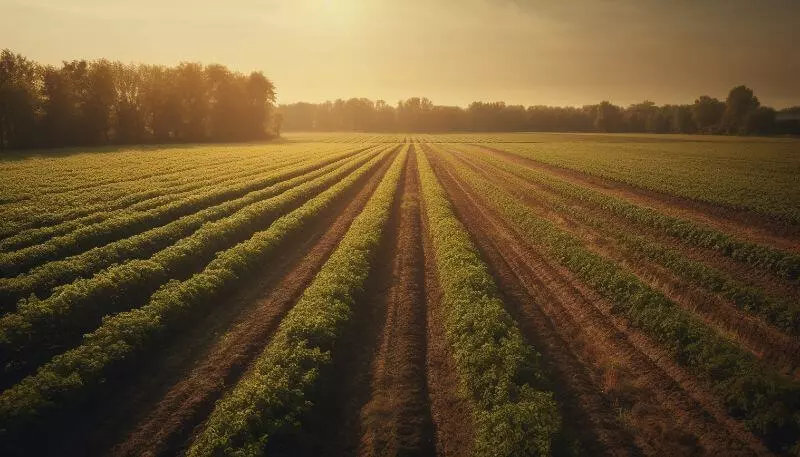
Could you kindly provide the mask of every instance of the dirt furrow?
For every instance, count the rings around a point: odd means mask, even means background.
[[[363,413],[373,394],[373,366],[378,363],[382,341],[386,338],[385,331],[390,322],[392,289],[398,272],[394,268],[397,258],[397,244],[400,234],[401,202],[404,198],[408,171],[408,161],[395,198],[391,215],[377,251],[364,290],[356,299],[348,327],[332,354],[332,363],[315,393],[309,400],[314,406],[301,421],[300,426],[272,438],[267,445],[267,454],[275,456],[310,457],[315,456],[326,457],[358,455],[362,437]]]
[[[352,221],[361,210],[388,168],[391,157],[385,157],[377,171],[366,176],[334,205],[319,215],[318,221],[290,238],[276,254],[274,263],[259,276],[243,284],[238,293],[187,323],[183,331],[172,335],[163,344],[163,352],[142,361],[136,374],[126,373],[124,379],[112,380],[109,384],[123,387],[97,394],[98,404],[88,411],[85,419],[71,426],[62,439],[50,445],[61,455],[172,455],[182,449],[194,428],[202,422],[224,390],[239,378],[267,341],[279,322],[338,244]]]
[[[552,165],[483,144],[472,144],[485,152],[526,167],[546,171],[574,184],[588,187],[603,193],[628,200],[639,205],[651,207],[668,214],[689,219],[708,225],[724,232],[731,233],[750,241],[800,253],[800,227],[772,220],[767,216],[740,209],[730,208],[645,189],[625,183],[587,174],[579,171]]]
[[[386,277],[390,282],[385,292],[375,297],[377,302],[383,301],[386,312],[379,349],[372,367],[372,396],[361,412],[361,435],[359,456],[435,456],[432,424],[428,401],[426,378],[426,324],[424,258],[420,220],[419,184],[416,166],[416,155],[412,152],[409,156],[404,178],[396,233],[392,241],[391,260],[385,259],[377,266],[391,271]]]
[[[593,385],[584,387],[584,391],[602,391],[614,403],[611,412],[606,406],[604,418],[616,413],[617,420],[636,437],[636,443],[644,453],[656,455],[769,455],[761,443],[740,424],[728,417],[715,399],[701,388],[696,381],[644,337],[611,312],[611,306],[532,246],[528,245],[511,226],[491,210],[465,185],[460,182],[438,160],[434,160],[437,171],[451,196],[459,213],[478,243],[486,252],[490,265],[497,275],[504,261],[513,272],[514,280],[520,282],[530,299],[516,313],[525,316],[524,322],[536,321],[534,309],[537,305],[577,360],[581,361]],[[586,407],[585,415],[595,417],[599,412],[588,408],[603,406],[601,399]],[[613,436],[617,431],[612,426],[597,431],[596,436]],[[559,350],[544,340],[543,351],[547,357]],[[568,389],[575,388],[576,380],[562,379]],[[530,323],[527,331],[536,330]]]
[[[556,211],[535,198],[540,189],[528,181],[509,173],[458,154],[458,158],[461,162],[521,200],[538,215],[553,221],[580,238],[592,250],[625,266],[651,287],[657,289],[684,308],[701,316],[707,324],[741,343],[743,347],[758,356],[766,359],[792,373],[800,364],[800,341],[784,333],[762,320],[739,309],[731,302],[718,295],[707,291],[686,281],[667,269],[650,261],[633,256],[626,248],[615,241],[612,234],[592,229],[578,221],[573,215]],[[622,232],[631,232],[632,228],[617,224],[616,229]],[[572,206],[576,211],[591,210]]]

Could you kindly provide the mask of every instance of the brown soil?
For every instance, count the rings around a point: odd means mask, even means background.
[[[733,234],[748,241],[772,246],[781,249],[800,252],[800,227],[774,220],[766,216],[745,210],[721,206],[642,188],[618,181],[592,175],[575,170],[548,164],[485,145],[473,144],[478,148],[491,154],[523,166],[548,172],[574,184],[584,186],[603,193],[628,200],[638,205],[650,207],[671,215],[696,221],[724,232]]]
[[[583,445],[607,454],[688,455],[769,455],[763,445],[738,422],[727,416],[718,401],[701,387],[694,379],[640,333],[629,327],[625,320],[611,313],[611,306],[523,239],[511,226],[491,210],[450,172],[434,160],[437,172],[452,198],[458,212],[477,242],[500,284],[517,286],[511,290],[525,291],[521,299],[512,300],[513,313],[520,316],[527,337],[533,341],[542,340],[540,348],[547,358],[552,358],[556,377],[573,371],[584,376],[559,378],[556,382],[565,390],[560,399],[565,405],[565,424],[571,420],[570,402],[574,405],[580,429],[587,428]],[[638,449],[631,449],[624,445],[626,435],[620,428],[628,431]],[[587,377],[591,384],[581,384]]]
[[[462,163],[521,200],[538,215],[548,219],[580,238],[588,248],[623,265],[650,286],[660,291],[684,308],[701,316],[705,322],[727,336],[738,341],[744,348],[791,373],[800,365],[800,340],[784,333],[756,317],[745,313],[728,300],[695,286],[659,265],[643,259],[636,258],[630,251],[613,240],[613,234],[593,230],[582,224],[570,215],[554,212],[535,197],[539,189],[527,181],[510,173],[488,166],[481,166],[462,155],[457,155]],[[632,232],[632,227],[619,224],[616,228],[621,231]]]
[[[391,263],[385,258],[377,267],[389,270],[389,288],[381,287],[385,292],[376,297],[376,302],[385,301],[386,314],[379,349],[372,367],[372,398],[361,410],[361,435],[359,456],[428,456],[435,455],[431,414],[428,403],[426,376],[426,315],[424,257],[420,216],[419,188],[416,155],[412,153],[409,157],[402,188],[398,229],[393,240]]]
[[[386,157],[376,171],[363,178],[333,206],[319,215],[318,221],[289,239],[275,255],[275,260],[261,276],[243,285],[240,292],[191,322],[184,332],[170,336],[170,342],[164,345],[164,352],[145,361],[132,379],[120,380],[124,388],[106,393],[109,401],[90,412],[78,429],[50,445],[62,455],[92,455],[109,448],[112,455],[168,455],[176,453],[185,446],[192,431],[211,411],[215,402],[240,376],[264,346],[284,315],[288,311],[339,242],[376,187],[389,165],[391,157]]]
[[[412,150],[406,165],[390,220],[378,251],[364,292],[355,305],[352,322],[342,341],[337,346],[330,375],[319,392],[313,409],[294,436],[281,437],[268,447],[271,454],[284,456],[435,456],[432,424],[426,382],[426,347],[423,256],[421,238],[416,160]]]
[[[373,366],[377,360],[388,319],[390,301],[388,300],[396,274],[393,267],[397,257],[401,202],[404,194],[405,181],[401,179],[390,218],[383,234],[368,277],[365,289],[357,298],[352,311],[352,318],[342,338],[337,343],[332,365],[311,401],[315,407],[304,417],[300,427],[274,439],[268,445],[267,452],[273,456],[349,456],[358,454],[362,426],[360,413],[373,395],[371,386]],[[404,170],[405,177],[408,170]]]

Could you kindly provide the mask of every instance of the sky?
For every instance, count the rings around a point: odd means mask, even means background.
[[[778,108],[800,104],[800,0],[274,0],[0,0],[0,46],[47,64],[80,58],[173,65],[183,61],[221,63],[239,71],[261,70],[276,84],[280,103],[362,97],[392,102],[414,96],[426,96],[437,104],[466,106],[473,101],[505,101],[510,104],[582,105],[607,100],[624,105],[650,99],[658,103],[690,103],[701,94],[724,98],[730,88],[743,83],[751,87],[763,103]]]

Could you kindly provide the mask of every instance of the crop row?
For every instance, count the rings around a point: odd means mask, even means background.
[[[31,163],[28,167],[4,164],[2,168],[8,178],[3,187],[9,187],[10,192],[4,193],[3,203],[14,203],[45,196],[85,191],[119,183],[141,181],[165,174],[178,173],[196,168],[198,163],[222,163],[232,161],[228,156],[215,148],[203,152],[193,151],[189,162],[177,151],[168,151],[157,153],[142,153],[138,151],[116,153],[108,156],[102,155],[84,155],[68,158],[59,157],[20,162],[20,164]],[[43,175],[42,170],[48,170]]]
[[[560,430],[560,420],[553,394],[530,385],[540,383],[543,378],[537,352],[525,344],[514,321],[504,308],[495,283],[464,227],[454,214],[446,193],[439,183],[424,153],[418,153],[418,160],[421,185],[427,224],[435,254],[437,273],[443,293],[442,303],[446,332],[466,395],[474,407],[476,441],[475,448],[476,455],[549,455],[552,436]]]
[[[727,141],[718,142],[676,141],[650,143],[634,142],[598,142],[596,136],[590,141],[575,141],[558,144],[548,141],[534,145],[528,144],[501,145],[505,150],[536,161],[627,184],[681,199],[708,203],[726,212],[745,212],[759,219],[785,226],[796,226],[800,221],[800,211],[795,203],[800,197],[800,189],[795,185],[797,168],[796,143],[781,141],[739,143]]]
[[[0,269],[6,277],[16,275],[49,260],[55,260],[100,245],[120,239],[201,209],[245,194],[265,187],[281,180],[300,175],[311,170],[302,171],[295,167],[288,172],[284,169],[279,169],[257,178],[235,185],[219,185],[187,197],[153,209],[130,214],[124,213],[82,228],[68,234],[53,238],[45,242],[6,254],[0,255]],[[311,159],[312,167],[319,167],[339,159],[339,155],[323,160]]]
[[[234,154],[230,158],[223,150],[218,154],[226,160],[211,161],[198,159],[193,156],[187,161],[194,166],[188,170],[170,172],[156,176],[150,179],[132,182],[128,181],[106,185],[99,189],[92,188],[79,191],[50,194],[15,204],[5,205],[0,210],[3,219],[8,219],[0,225],[3,229],[0,233],[6,234],[7,224],[29,224],[31,227],[49,225],[99,212],[130,207],[137,204],[147,205],[144,201],[160,196],[166,192],[172,194],[208,185],[207,178],[218,179],[220,175],[256,171],[265,165],[269,166],[342,152],[343,148],[315,147],[308,146],[301,149],[281,149],[282,153]],[[115,171],[105,170],[101,174],[113,174]],[[82,173],[73,179],[85,178]]]
[[[614,227],[607,218],[594,216],[589,211],[575,211],[568,203],[538,192],[536,198],[545,201],[557,212],[565,213],[587,225],[601,230],[626,247],[629,253],[639,258],[655,262],[665,267],[680,277],[726,298],[739,308],[764,319],[787,333],[797,335],[800,331],[800,304],[769,296],[759,288],[743,284],[723,272],[691,259],[677,250],[649,240],[645,237]],[[579,195],[588,196],[599,194],[598,199],[605,200],[607,196],[590,190],[583,192],[578,187],[522,167],[518,167],[501,160],[481,156],[480,160],[525,179],[544,184],[558,194],[586,202],[588,198],[580,198]],[[594,206],[607,211],[609,206]],[[634,207],[638,210],[652,211],[646,208]],[[628,203],[620,202],[622,206]]]
[[[45,159],[37,158],[23,161],[3,163],[0,168],[3,178],[0,182],[0,212],[9,206],[52,193],[58,193],[69,192],[110,178],[122,180],[136,177],[137,172],[132,169],[126,178],[123,173],[98,173],[94,170],[81,166],[82,162],[73,159],[60,157],[53,157]],[[182,166],[176,161],[165,160],[160,166],[154,166],[148,171],[169,172],[170,168]],[[83,173],[87,174],[84,180],[76,179]],[[47,175],[42,174],[43,169],[48,171]],[[183,167],[188,166],[184,160]]]
[[[158,200],[163,198],[209,185],[209,181],[219,181],[227,174],[232,178],[258,174],[259,171],[321,156],[308,149],[284,154],[249,155],[235,160],[227,160],[217,164],[196,165],[191,169],[165,175],[159,175],[149,180],[111,184],[97,189],[93,188],[77,191],[43,195],[27,201],[4,206],[1,214],[4,220],[0,224],[4,233],[13,228],[18,235],[20,230],[41,228],[58,224],[76,219],[100,215],[116,210],[147,209],[148,200]],[[191,158],[184,161],[194,163],[197,159]],[[113,174],[113,170],[104,173]]]
[[[796,280],[800,274],[800,255],[765,246],[747,242],[730,235],[698,224],[691,221],[671,216],[649,208],[639,206],[618,198],[584,187],[572,184],[547,174],[526,168],[524,172],[527,178],[543,183],[568,197],[575,198],[622,217],[632,222],[655,229],[661,232],[677,238],[684,242],[700,247],[713,250],[753,267],[763,269],[779,277],[790,280]]]
[[[800,434],[800,419],[796,413],[800,408],[800,384],[779,374],[731,341],[718,334],[695,316],[676,305],[662,294],[651,289],[634,275],[583,246],[581,242],[552,223],[537,216],[526,206],[491,183],[465,167],[457,165],[453,167],[461,178],[479,195],[509,221],[515,225],[530,244],[540,246],[552,257],[612,303],[614,312],[624,315],[634,327],[641,329],[653,340],[661,345],[678,363],[687,367],[710,385],[732,416],[742,419],[746,425],[772,448],[786,450],[795,445]]]
[[[33,294],[40,298],[46,298],[54,287],[82,277],[86,277],[112,264],[134,258],[144,258],[188,235],[206,223],[228,216],[250,204],[272,197],[290,188],[328,173],[341,166],[343,161],[352,160],[347,157],[320,168],[316,168],[317,164],[297,166],[303,174],[263,189],[251,192],[237,199],[227,201],[180,218],[165,225],[157,227],[124,239],[113,242],[61,260],[49,262],[31,270],[27,273],[11,278],[0,278],[0,311],[9,310],[20,299]],[[355,157],[359,157],[367,153],[356,153]],[[290,174],[296,174],[293,169]]]
[[[357,295],[363,288],[390,214],[400,176],[407,157],[406,148],[398,155],[361,213],[353,222],[344,237],[296,304],[282,321],[274,337],[258,357],[252,370],[218,403],[208,419],[205,427],[188,452],[187,456],[230,455],[260,455],[266,442],[277,433],[296,422],[311,405],[309,399],[332,360],[332,351],[347,327]]]
[[[53,213],[41,210],[37,202],[17,206],[18,217],[8,216],[2,225],[1,232],[8,234],[0,243],[0,251],[6,252],[21,249],[59,235],[123,214],[147,210],[164,205],[189,195],[195,190],[226,183],[234,184],[275,169],[281,164],[248,168],[244,174],[241,169],[224,173],[225,165],[221,170],[203,169],[203,173],[208,173],[215,178],[207,181],[200,176],[188,174],[184,177],[189,183],[174,188],[158,186],[146,191],[151,195],[143,201],[125,205],[117,204],[93,204],[85,205],[74,200],[60,204],[59,208],[69,207],[70,209]],[[134,193],[120,199],[129,202],[136,199]],[[37,212],[31,209],[37,207]]]
[[[348,162],[324,175],[293,187],[274,197],[256,201],[226,218],[205,224],[191,235],[160,251],[148,259],[135,259],[109,268],[90,278],[77,280],[56,290],[52,296],[44,300],[33,299],[21,302],[18,311],[0,318],[0,364],[5,365],[8,372],[27,366],[34,366],[79,337],[84,332],[93,328],[102,315],[132,308],[143,301],[166,281],[196,270],[220,251],[250,237],[253,232],[304,201],[329,187],[378,153],[374,153]]]
[[[74,151],[78,154],[56,154],[52,156],[44,155],[27,160],[2,164],[2,171],[11,171],[14,176],[27,175],[35,176],[29,188],[18,188],[24,192],[31,192],[35,196],[38,190],[48,189],[54,193],[63,193],[127,181],[146,179],[162,174],[187,169],[198,163],[210,164],[227,162],[231,159],[238,160],[256,155],[261,155],[274,146],[268,145],[212,145],[214,146],[131,149],[98,154],[94,152]],[[41,170],[48,170],[54,179],[41,175]],[[282,144],[281,149],[291,147]]]
[[[81,407],[83,400],[102,385],[109,374],[134,367],[136,358],[153,349],[189,316],[212,304],[220,302],[247,278],[251,277],[267,265],[275,252],[291,236],[314,222],[319,214],[329,208],[382,163],[386,155],[381,153],[356,170],[298,208],[279,218],[265,230],[256,233],[249,239],[217,254],[216,258],[200,272],[183,281],[170,281],[153,294],[145,305],[139,308],[104,318],[101,326],[92,333],[85,335],[80,345],[56,357],[41,367],[37,372],[0,394],[0,449],[24,442],[23,434],[32,433],[60,416],[55,413]]]
[[[283,165],[290,165],[307,158],[307,154],[300,154],[269,161],[256,157],[236,162],[235,166],[229,163],[213,166],[202,166],[187,172],[180,172],[176,178],[171,180],[159,180],[137,191],[135,186],[124,186],[128,192],[120,198],[109,198],[98,203],[88,204],[84,201],[85,195],[70,197],[62,195],[56,210],[49,210],[36,200],[16,205],[3,215],[4,220],[0,226],[0,236],[7,237],[0,242],[0,250],[6,251],[25,247],[15,239],[26,237],[28,231],[39,229],[48,226],[46,230],[38,230],[37,242],[45,237],[58,235],[86,224],[97,222],[121,212],[140,211],[165,204],[197,189],[235,180],[240,180],[260,174]]]
[[[182,183],[171,188],[162,188],[148,189],[144,192],[156,194],[154,195],[130,192],[124,197],[114,200],[112,205],[106,202],[95,205],[77,203],[73,200],[59,206],[72,208],[68,210],[49,214],[45,213],[41,214],[42,218],[52,220],[55,224],[35,224],[29,229],[20,231],[15,235],[0,241],[0,248],[4,251],[23,248],[51,237],[59,235],[118,216],[134,213],[140,214],[145,211],[164,206],[179,200],[198,195],[209,190],[240,185],[274,171],[304,163],[320,162],[328,158],[354,153],[359,151],[336,152],[325,154],[315,154],[307,152],[290,155],[259,165],[264,160],[257,160],[252,163],[245,161],[233,167],[227,165],[218,170],[205,169],[203,174],[197,176],[190,174],[182,177]],[[16,224],[12,220],[9,225]],[[40,225],[50,225],[45,228]]]

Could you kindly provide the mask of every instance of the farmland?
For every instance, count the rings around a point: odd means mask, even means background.
[[[214,456],[219,455],[358,456],[687,455],[766,456],[800,454],[800,141],[795,139],[686,135],[497,133],[432,134],[296,133],[268,143],[14,152],[0,158],[0,455]]]

